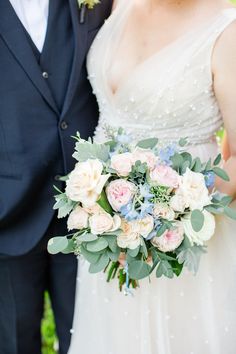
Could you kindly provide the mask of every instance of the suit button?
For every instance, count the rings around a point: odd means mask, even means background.
[[[48,72],[43,72],[42,75],[44,79],[48,79],[49,75]]]
[[[60,179],[62,176],[58,174],[59,175],[54,176],[54,180],[56,181],[60,181]]]
[[[62,130],[66,130],[68,127],[68,123],[66,121],[62,121],[60,124],[60,126]]]

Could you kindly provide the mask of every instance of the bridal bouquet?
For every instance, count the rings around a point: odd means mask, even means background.
[[[83,256],[90,264],[89,273],[107,272],[107,281],[118,277],[120,290],[125,283],[126,292],[131,287],[137,287],[139,280],[150,276],[155,270],[156,278],[164,276],[170,278],[180,275],[185,266],[193,273],[197,272],[201,255],[206,252],[206,243],[215,233],[215,214],[225,214],[232,218],[236,218],[235,212],[229,207],[232,197],[209,191],[213,186],[216,175],[225,180],[229,180],[225,171],[219,167],[221,154],[212,162],[202,163],[198,157],[194,158],[184,148],[187,139],[181,139],[178,143],[159,147],[158,139],[152,138],[133,143],[131,137],[121,129],[117,131],[107,128],[108,141],[102,145],[91,140],[85,141],[77,133],[75,151],[73,157],[78,161],[73,171],[65,178],[66,184],[65,191],[58,191],[54,208],[58,210],[58,218],[67,217],[68,230],[73,233],[63,237],[54,237],[49,241],[48,248],[50,253],[72,253]]]

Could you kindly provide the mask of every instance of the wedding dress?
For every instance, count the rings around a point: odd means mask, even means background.
[[[165,278],[157,279],[153,275],[151,282],[147,279],[140,281],[140,289],[132,291],[134,296],[126,296],[118,290],[117,280],[107,284],[105,274],[92,275],[88,273],[88,264],[80,259],[79,265],[77,295],[72,341],[69,354],[236,354],[236,222],[224,217],[217,217],[217,232],[208,244],[208,253],[202,257],[199,271],[196,277],[186,271],[181,277],[170,280]],[[121,0],[117,8],[99,32],[91,48],[88,58],[88,67],[89,77],[100,107],[100,119],[95,136],[98,141],[104,141],[104,126],[108,125],[125,128],[133,136],[134,140],[154,136],[159,138],[161,142],[175,141],[182,137],[188,137],[190,141],[188,149],[205,160],[216,155],[218,151],[215,133],[222,125],[222,117],[212,88],[211,56],[216,40],[228,25],[236,19],[236,9],[232,8],[223,11],[205,23],[187,33],[136,67],[125,79],[116,92],[112,93],[109,83],[109,69],[133,1]]]

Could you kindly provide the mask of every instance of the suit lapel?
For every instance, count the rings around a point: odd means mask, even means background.
[[[54,111],[59,114],[59,112],[50,90],[42,75],[41,69],[38,64],[32,49],[27,39],[23,26],[22,26],[9,1],[7,0],[0,0],[0,34],[8,47],[31,81]]]
[[[65,115],[69,108],[75,93],[76,88],[78,84],[80,72],[82,67],[85,55],[85,51],[87,42],[87,28],[86,24],[79,23],[79,9],[77,0],[69,0],[71,15],[73,28],[74,38],[74,55],[71,73],[67,91],[63,107],[62,113],[62,117]]]

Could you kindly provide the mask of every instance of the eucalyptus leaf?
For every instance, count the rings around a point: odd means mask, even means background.
[[[213,163],[214,166],[220,165],[218,164],[221,162],[222,156],[223,155],[219,154],[218,155],[215,159]]]
[[[104,236],[106,241],[108,242],[108,245],[111,251],[114,252],[118,252],[116,251],[120,249],[119,248],[117,244],[117,236],[115,235],[112,235],[108,236]]]
[[[199,246],[193,246],[191,247],[181,251],[177,256],[178,261],[180,264],[184,264],[184,266],[186,266],[191,273],[192,271],[195,275],[197,272],[199,267],[200,259],[202,254],[205,253],[205,249],[203,247]]]
[[[63,251],[67,248],[68,244],[68,240],[66,236],[61,236],[63,237],[58,236],[60,237],[55,237],[49,240],[47,249],[50,254],[57,254]]]
[[[86,233],[82,234],[82,235],[78,237],[78,241],[81,242],[90,242],[94,241],[98,239],[98,236],[90,233]]]
[[[87,250],[90,252],[98,252],[103,250],[107,248],[108,244],[108,243],[105,238],[101,237],[100,236],[97,240],[90,242],[87,244]]]
[[[140,260],[137,260],[130,263],[129,268],[129,274],[131,279],[139,280],[145,278],[149,276],[151,270],[151,266],[145,262]]]
[[[205,206],[204,209],[213,214],[219,215],[224,213],[224,209],[218,205],[212,204],[211,205]]]
[[[98,159],[105,162],[108,161],[109,157],[109,152],[110,150],[109,145],[92,143],[85,141],[81,141],[83,142],[77,142],[76,145],[76,150],[74,154],[73,155],[74,158],[80,162],[83,162],[88,160],[89,159]]]
[[[202,230],[204,223],[204,219],[205,221],[204,215],[200,210],[196,209],[197,210],[193,210],[191,214],[191,223],[192,227],[195,232],[200,232]]]
[[[168,261],[160,261],[157,267],[156,272],[156,277],[159,278],[163,276],[167,276],[165,277],[172,279],[174,277],[174,273],[172,267]]]
[[[182,154],[176,153],[175,152],[174,156],[171,157],[172,165],[173,169],[178,171],[181,167],[184,161],[184,158],[180,155]]]
[[[136,247],[138,248],[133,249],[129,249],[128,248],[127,253],[130,257],[134,257],[133,258],[137,256],[139,252],[140,248],[140,246]]]
[[[204,169],[205,172],[210,171],[212,168],[212,164],[211,157],[207,162]]]
[[[166,223],[163,223],[159,229],[158,229],[157,233],[157,237],[159,237],[163,235],[164,233],[168,228],[168,227]]]
[[[230,180],[230,179],[227,173],[222,169],[218,167],[214,167],[212,170],[216,175],[225,181],[229,182]]]
[[[106,251],[108,252],[108,255],[111,260],[111,261],[116,262],[118,261],[120,255],[120,251],[118,247],[116,251],[117,252],[113,252],[110,250]]]
[[[236,220],[236,210],[233,209],[227,206],[224,208],[224,213],[230,218]]]
[[[102,254],[96,263],[90,264],[89,271],[91,273],[97,273],[103,271],[107,266],[109,262],[109,257],[106,251],[104,254]]]
[[[234,199],[230,196],[226,196],[222,197],[222,199],[220,200],[220,204],[224,206],[228,206],[233,200]]]
[[[158,139],[156,138],[148,138],[150,139],[145,139],[140,141],[137,143],[137,147],[139,147],[143,149],[152,149],[157,145],[158,141]]]
[[[102,255],[99,253],[94,253],[87,251],[87,249],[82,245],[80,250],[81,252],[81,253],[86,260],[90,263],[96,263],[100,257]]]
[[[188,139],[186,138],[181,138],[178,143],[180,147],[183,147],[187,145],[188,141]]]
[[[142,239],[142,243],[140,251],[142,252],[145,258],[148,258],[148,252],[145,241],[143,240]]]
[[[76,244],[74,239],[68,239],[68,244],[66,248],[62,251],[63,254],[67,254],[74,253],[76,248]]]
[[[195,172],[200,173],[202,169],[202,166],[200,158],[199,159],[198,157],[194,159],[192,163],[191,170]]]

